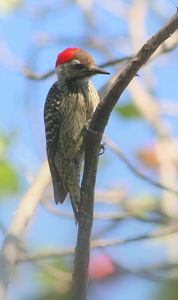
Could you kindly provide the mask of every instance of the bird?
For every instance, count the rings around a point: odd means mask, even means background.
[[[55,70],[57,76],[57,80],[51,87],[47,95],[44,107],[44,118],[46,141],[46,145],[48,162],[51,175],[54,193],[54,197],[56,204],[63,203],[69,192],[75,219],[78,220],[78,216],[80,201],[80,181],[81,165],[84,158],[84,151],[85,131],[100,101],[99,96],[94,85],[90,80],[90,77],[97,74],[111,74],[97,66],[89,53],[77,47],[65,49],[57,55]]]

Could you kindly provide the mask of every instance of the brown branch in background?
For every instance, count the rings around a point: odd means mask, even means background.
[[[172,225],[167,226],[167,225],[160,228],[151,232],[152,233],[148,233],[125,239],[121,239],[103,240],[99,239],[91,241],[91,247],[92,249],[101,248],[112,247],[124,245],[129,244],[134,242],[138,242],[147,240],[151,240],[157,238],[159,238],[173,234],[178,232],[178,225],[177,223]],[[23,254],[18,257],[17,258],[16,263],[33,261],[37,261],[51,259],[57,259],[61,257],[74,255],[75,249],[74,247],[71,247],[60,250],[55,250],[45,251],[33,254]]]
[[[110,66],[117,65],[115,64],[120,64],[129,60],[132,59],[133,56],[127,56],[125,57],[112,60],[110,60],[104,63],[99,65],[99,67],[104,68]]]
[[[33,72],[26,67],[25,66],[22,70],[23,75],[29,79],[34,80],[42,80],[47,78],[55,74],[55,70],[51,70],[45,73],[41,74],[37,74]],[[125,57],[113,60],[108,61],[98,66],[103,68],[105,67],[114,65],[122,63],[132,58],[132,56],[129,56]]]
[[[147,213],[139,213],[131,211],[124,211],[120,212],[100,213],[94,213],[93,219],[98,220],[112,221],[119,222],[124,221],[130,219],[134,219],[142,222],[146,222],[154,224],[169,224],[167,223],[171,220],[169,218],[163,215],[156,216],[149,216],[145,214]],[[68,218],[74,220],[74,216],[72,213],[68,212],[64,212],[59,210],[55,207],[46,202],[42,204],[48,211],[49,212],[57,216]]]
[[[39,170],[37,175],[32,184],[25,194],[22,198],[9,228],[7,234],[3,243],[2,248],[0,255],[0,299],[5,300],[8,286],[17,257],[17,254],[21,240],[27,226],[34,214],[34,212],[45,190],[49,184],[50,180],[50,176],[47,161],[45,161]]]
[[[29,79],[34,80],[42,80],[46,79],[55,74],[55,70],[50,70],[42,74],[38,74],[31,71],[28,67],[24,67],[22,70],[22,74]],[[155,52],[153,56],[154,58],[161,55],[171,51],[175,49],[177,47],[178,43],[178,37],[174,37],[169,41],[167,41],[160,46],[159,50]],[[132,54],[131,56],[127,56],[122,58],[119,58],[107,61],[106,62],[99,65],[99,67],[104,68],[110,66],[114,66],[118,64],[124,63],[133,58]]]
[[[115,263],[115,267],[116,266],[118,270],[118,274],[119,276],[122,275],[122,276],[126,275],[133,276],[139,278],[143,280],[144,279],[155,282],[161,283],[165,282],[166,278],[157,274],[155,274],[151,272],[145,268],[139,268],[141,269],[130,267],[132,268],[125,267],[120,264],[116,263],[118,264]]]
[[[108,137],[104,136],[104,141],[112,152],[116,154],[127,166],[135,175],[139,177],[143,180],[156,187],[170,192],[173,193],[178,196],[178,191],[175,190],[169,187],[168,187],[161,183],[157,181],[156,181],[149,177],[144,174],[135,167],[125,156],[120,150],[118,146],[111,141]]]
[[[53,70],[51,70],[43,74],[37,74],[31,71],[26,67],[25,66],[22,70],[23,75],[29,79],[36,80],[42,80],[47,78],[55,74],[55,71]]]
[[[98,156],[100,149],[100,144],[104,130],[108,122],[111,113],[114,107],[122,93],[137,73],[139,69],[143,66],[157,49],[171,34],[177,30],[178,26],[178,12],[169,21],[166,25],[147,41],[136,55],[136,56],[132,58],[118,76],[101,104],[99,104],[91,121],[90,126],[86,138],[85,161],[84,172],[81,191],[81,201],[79,213],[78,235],[75,255],[74,278],[74,300],[86,300],[88,274],[88,269],[90,246],[90,238],[93,219],[93,212],[94,192],[98,160]],[[107,246],[108,243],[99,242],[98,247]],[[109,245],[115,245],[116,241],[112,241]],[[121,243],[118,240],[117,244]]]
[[[141,235],[123,240],[119,239],[107,240],[100,240],[92,241],[91,244],[91,248],[101,248],[106,247],[119,246],[125,244],[146,240],[163,237],[168,235],[173,234],[178,232],[178,224],[174,224],[172,225],[163,227],[150,233]]]
[[[178,143],[176,137],[172,137],[171,134],[168,122],[164,119],[160,117],[160,111],[159,106],[152,95],[142,86],[141,81],[135,80],[132,84],[128,89],[131,94],[133,102],[138,110],[143,116],[155,133],[156,137],[154,144],[155,154],[157,158],[158,169],[158,173],[160,178],[161,183],[166,186],[170,187],[175,190],[177,186],[177,182],[178,174],[177,169],[178,161],[177,157],[178,147]],[[177,195],[167,190],[163,190],[162,195],[162,199],[161,203],[163,212],[171,217],[177,217]],[[144,99],[144,101],[141,100]]]
[[[68,290],[71,284],[72,279],[72,275],[71,273],[56,269],[56,268],[49,264],[44,264],[44,262],[38,261],[33,261],[33,265],[41,272],[45,273],[49,275],[57,281],[57,285],[58,289],[60,289],[61,292]],[[18,250],[17,257],[20,257],[21,253],[22,255],[24,254],[28,255],[29,253],[26,249],[23,244],[23,243],[22,239],[18,244]],[[6,233],[6,229],[2,222],[0,222],[0,226],[2,230],[3,235],[7,234]]]

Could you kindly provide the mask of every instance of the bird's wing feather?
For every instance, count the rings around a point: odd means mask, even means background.
[[[54,162],[56,153],[57,145],[59,139],[60,129],[60,119],[59,110],[61,101],[60,96],[60,92],[56,82],[54,83],[49,91],[49,92],[46,99],[44,110],[44,121],[45,125],[46,141],[47,153],[49,166],[52,179],[53,186],[54,192],[54,196],[56,204],[59,203],[57,202],[63,203],[66,197],[68,192],[62,182],[60,177],[60,173],[57,169]]]

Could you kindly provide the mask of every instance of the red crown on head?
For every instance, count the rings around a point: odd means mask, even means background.
[[[68,48],[66,49],[60,53],[58,54],[55,67],[57,67],[59,65],[66,63],[66,62],[70,61],[75,58],[75,53],[81,50],[80,48]]]

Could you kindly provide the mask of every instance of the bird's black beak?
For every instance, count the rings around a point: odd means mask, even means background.
[[[93,65],[95,66],[91,66],[89,69],[90,73],[91,71],[91,74],[95,75],[93,74],[105,74],[109,75],[110,73],[109,72],[104,70],[105,69],[99,68],[100,67]]]

